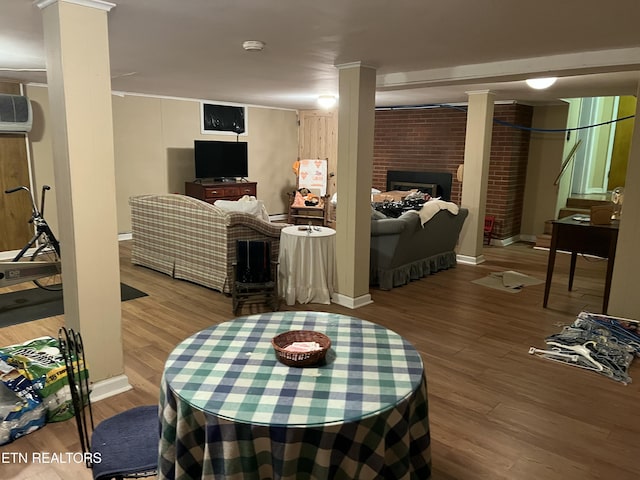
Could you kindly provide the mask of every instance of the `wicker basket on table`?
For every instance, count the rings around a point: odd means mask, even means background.
[[[302,367],[315,365],[325,358],[327,352],[331,346],[331,340],[325,335],[319,332],[307,330],[295,330],[282,333],[276,336],[272,340],[272,344],[279,361],[288,366]],[[295,342],[316,342],[320,345],[320,349],[308,352],[293,352],[285,350],[285,348]]]

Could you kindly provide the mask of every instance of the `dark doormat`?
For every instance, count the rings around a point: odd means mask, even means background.
[[[4,294],[0,294],[0,327],[3,327],[63,314],[64,312],[62,291],[49,291],[39,288],[34,288]],[[121,283],[121,300],[125,301],[147,296],[147,294],[125,284]]]

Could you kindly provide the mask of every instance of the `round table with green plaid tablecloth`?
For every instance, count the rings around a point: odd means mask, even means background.
[[[426,380],[420,356],[410,343],[392,331],[370,322],[344,315],[303,311],[268,313],[241,317],[198,332],[177,345],[166,362],[161,387],[161,431],[159,469],[159,479],[278,479],[407,479],[424,480],[429,478],[431,463]],[[277,361],[270,339],[288,330],[316,330],[330,337],[332,345],[325,360],[317,366],[301,368],[287,366]]]

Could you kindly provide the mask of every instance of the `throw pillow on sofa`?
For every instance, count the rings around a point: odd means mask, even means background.
[[[374,220],[378,220],[388,218],[385,214],[379,211],[372,207],[371,210],[372,210],[371,215],[371,219]]]

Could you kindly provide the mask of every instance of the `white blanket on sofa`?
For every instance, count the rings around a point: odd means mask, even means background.
[[[421,221],[421,225],[423,225],[433,217],[437,213],[441,210],[447,210],[453,214],[457,215],[459,211],[459,207],[454,203],[445,201],[438,199],[432,199],[423,204],[422,208],[418,211],[412,210],[406,213],[412,212],[419,215]]]
[[[216,206],[228,211],[247,213],[253,215],[266,221],[270,221],[268,213],[264,204],[261,200],[258,200],[252,196],[245,195],[236,201],[224,200],[217,200],[215,203]]]

